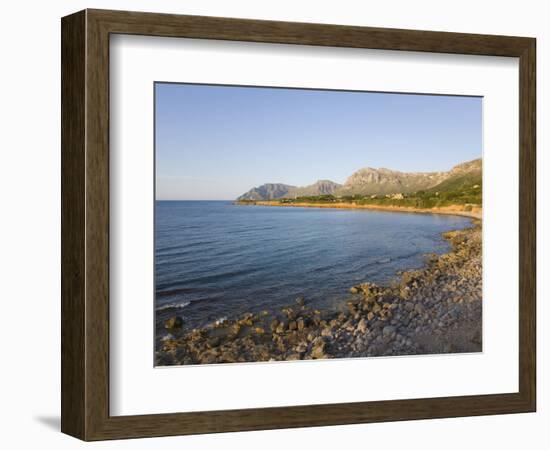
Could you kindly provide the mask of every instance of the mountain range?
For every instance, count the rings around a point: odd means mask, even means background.
[[[482,167],[482,160],[481,158],[462,163],[455,166],[448,171],[438,172],[404,172],[383,168],[376,169],[369,167],[361,168],[348,177],[343,185],[327,180],[320,180],[313,184],[301,187],[278,183],[268,183],[251,189],[239,197],[237,201],[248,200],[271,200],[285,198],[294,198],[304,196],[332,195],[339,196],[364,195],[380,195],[416,192],[422,190],[447,191],[460,189],[467,186],[481,183]]]

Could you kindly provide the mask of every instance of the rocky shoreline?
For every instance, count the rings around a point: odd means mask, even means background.
[[[305,298],[297,298],[294,304],[278,311],[264,311],[258,314],[249,313],[233,319],[219,320],[200,329],[186,330],[182,327],[184,319],[173,317],[164,324],[170,333],[157,344],[155,362],[156,366],[241,362],[305,360],[317,359],[473,352],[482,351],[482,270],[481,221],[474,219],[470,228],[443,233],[444,238],[450,242],[452,249],[448,254],[427,256],[424,268],[403,273],[386,287],[365,283],[351,288],[348,300],[340,311],[321,311],[311,308]]]

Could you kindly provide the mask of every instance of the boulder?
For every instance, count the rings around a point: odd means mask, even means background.
[[[357,326],[357,330],[361,333],[366,333],[368,329],[366,320],[363,317],[359,322]]]
[[[184,322],[182,317],[178,316],[174,316],[166,320],[165,324],[165,328],[171,330],[177,329],[181,329],[182,327]]]
[[[326,357],[325,352],[325,343],[323,339],[321,337],[317,337],[313,342],[311,353],[311,357],[315,359],[322,359]]]

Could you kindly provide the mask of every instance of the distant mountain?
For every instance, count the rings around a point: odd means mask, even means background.
[[[236,200],[270,200],[284,198],[293,198],[301,196],[334,195],[338,196],[361,195],[379,195],[416,192],[421,190],[446,191],[461,189],[468,186],[481,183],[482,167],[482,159],[477,159],[454,166],[451,170],[444,172],[402,172],[384,168],[376,169],[368,167],[360,169],[351,175],[343,185],[327,180],[320,180],[309,186],[299,187],[282,184],[267,184],[254,188],[241,196]]]
[[[298,188],[294,191],[290,192],[296,196],[308,196],[327,195],[331,195],[335,193],[343,185],[336,183],[329,180],[319,180],[311,185],[303,187]]]
[[[241,196],[236,200],[270,200],[284,198],[293,198],[301,196],[314,196],[335,194],[333,193],[342,186],[329,180],[318,180],[317,182],[311,185],[303,187],[299,187],[278,183],[269,183],[253,188]]]
[[[290,191],[297,189],[297,187],[279,183],[268,183],[262,185],[258,187],[253,188],[244,194],[240,196],[237,200],[269,200],[288,197]]]
[[[445,186],[441,183],[447,183],[458,178],[472,179],[477,178],[481,179],[481,175],[482,163],[481,158],[460,164],[445,172],[401,172],[383,168],[379,169],[374,169],[369,167],[358,170],[347,179],[342,188],[336,193],[339,195],[367,195],[378,194],[407,193],[436,188],[436,186],[442,185],[442,191]]]

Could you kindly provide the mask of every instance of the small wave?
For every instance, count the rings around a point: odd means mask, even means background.
[[[222,325],[223,324],[227,321],[227,317],[224,316],[219,318],[214,322],[216,326]]]
[[[162,311],[178,309],[182,309],[189,305],[191,303],[190,301],[186,301],[186,302],[173,303],[165,305],[162,305],[156,308],[157,310],[158,311]]]

